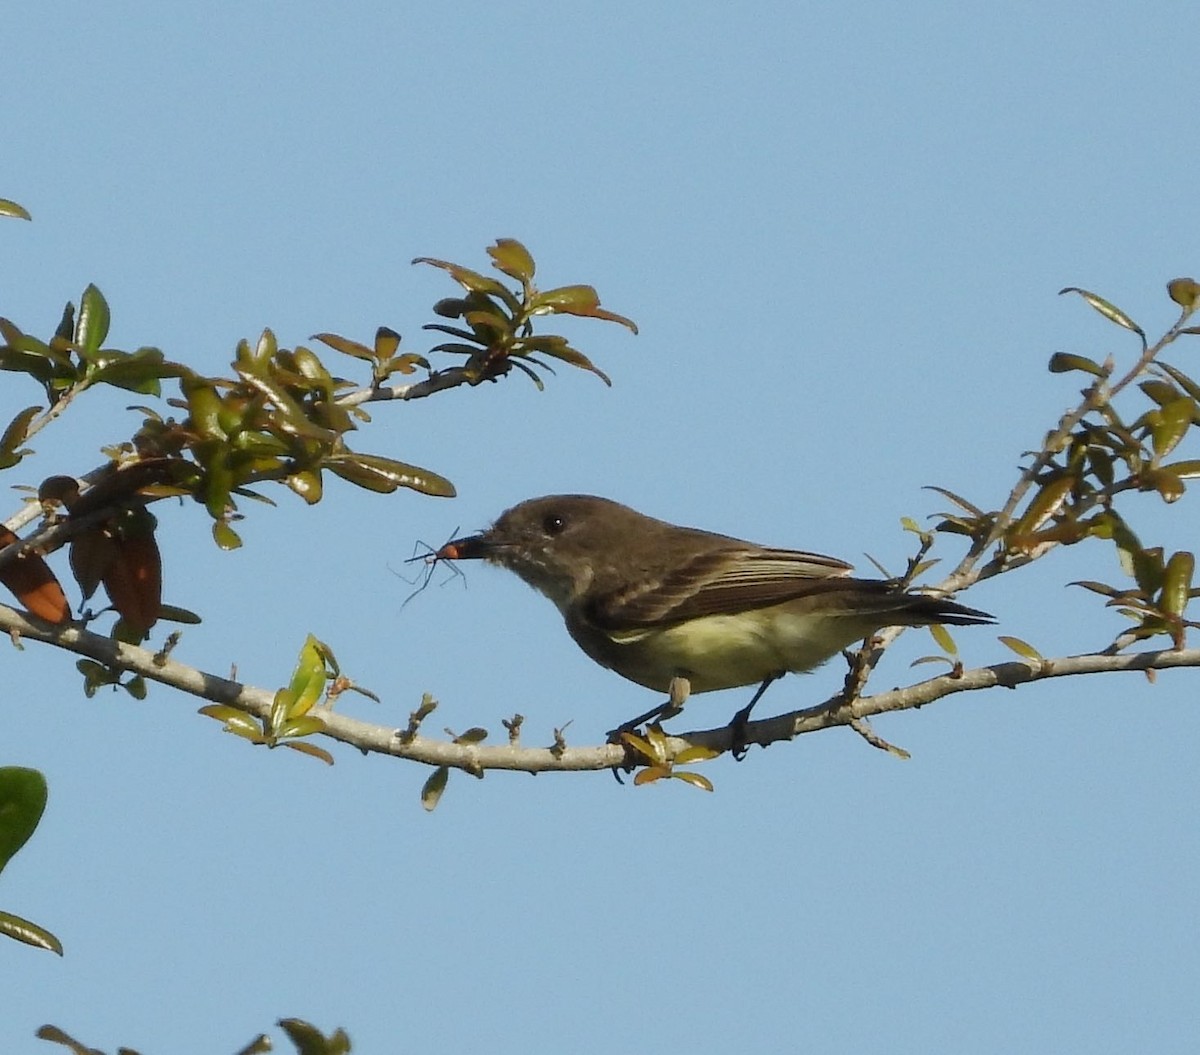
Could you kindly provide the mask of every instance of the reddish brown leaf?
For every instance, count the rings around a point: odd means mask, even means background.
[[[84,602],[91,597],[117,558],[118,549],[114,540],[99,526],[94,526],[74,536],[69,546],[69,562],[74,576],[81,589]]]
[[[5,563],[0,569],[0,582],[15,595],[31,613],[51,623],[59,624],[68,620],[70,612],[68,602],[60,585],[47,564],[39,555],[27,551],[22,555]],[[8,528],[0,524],[0,546],[6,546],[19,541],[17,536]]]
[[[117,540],[118,555],[102,579],[112,605],[127,625],[146,634],[158,620],[161,610],[161,559],[153,533],[149,532]]]

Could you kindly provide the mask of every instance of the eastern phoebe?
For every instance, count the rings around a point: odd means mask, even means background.
[[[647,688],[669,693],[669,702],[634,721],[675,713],[689,694],[759,684],[759,691],[737,718],[743,723],[765,687],[787,672],[805,672],[884,627],[938,624],[965,625],[994,622],[989,614],[932,595],[906,591],[893,581],[849,578],[852,567],[839,559],[806,552],[766,547],[727,536],[667,523],[601,497],[561,494],[527,500],[508,510],[485,532],[446,543],[436,554],[437,559],[483,559],[509,569],[556,604],[573,639],[594,661]]]

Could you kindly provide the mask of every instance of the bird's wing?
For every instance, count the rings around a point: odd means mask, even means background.
[[[651,578],[597,597],[589,606],[588,617],[596,626],[609,631],[633,630],[712,615],[731,614],[792,600],[798,597],[844,588],[850,581],[843,578],[853,567],[835,558],[807,552],[764,548],[730,548],[702,553],[664,576]]]

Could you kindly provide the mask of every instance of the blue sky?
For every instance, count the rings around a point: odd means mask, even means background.
[[[1196,154],[1189,119],[1197,88],[1192,5],[851,3],[406,5],[45,3],[6,16],[2,195],[24,203],[35,222],[1,224],[3,315],[46,334],[89,281],[109,297],[116,346],[155,345],[205,371],[223,371],[237,341],[270,326],[289,346],[323,330],[363,339],[388,323],[419,351],[431,303],[456,287],[408,260],[426,254],[482,268],[494,237],[520,237],[537,256],[543,286],[587,280],[642,333],[582,321],[568,331],[615,382],[564,369],[540,394],[519,378],[406,406],[380,406],[356,445],[444,472],[459,488],[454,501],[330,488],[319,508],[250,509],[241,552],[217,553],[197,509],[161,509],[167,600],[205,613],[175,655],[263,686],[283,685],[310,630],[384,703],[345,699],[349,712],[400,727],[426,690],[442,701],[433,726],[488,726],[521,710],[528,742],[547,742],[557,725],[582,744],[650,704],[646,692],[592,665],[573,647],[552,607],[510,576],[480,567],[403,605],[413,546],[481,527],[515,500],[560,490],[602,493],[664,518],[899,569],[911,547],[898,519],[937,512],[936,483],[992,508],[1007,494],[1018,461],[1076,396],[1078,381],[1044,371],[1052,351],[1132,356],[1133,339],[1057,289],[1079,284],[1113,299],[1155,333],[1174,320],[1164,282],[1197,271]],[[52,788],[43,827],[0,880],[0,906],[50,926],[66,943],[64,960],[0,942],[0,1050],[49,1051],[32,1033],[49,1020],[104,1050],[231,1052],[282,1015],[349,1029],[357,1051],[592,1051],[1191,1052],[1200,1033],[1195,675],[1100,677],[953,699],[876,723],[914,756],[902,763],[837,730],[707,767],[716,795],[674,785],[621,789],[607,776],[454,778],[436,814],[419,809],[420,768],[340,750],[335,768],[236,742],[176,693],[82,698],[71,658],[31,645],[5,659],[4,761],[43,768]],[[1110,552],[1077,548],[967,597],[1048,655],[1102,648],[1122,624],[1067,581],[1117,575]],[[97,394],[39,441],[10,483],[87,470],[135,422],[120,394]],[[1193,497],[1166,514],[1149,498],[1131,514],[1145,535],[1174,548],[1195,546]],[[823,699],[841,680],[835,665],[774,687],[766,702],[781,711]],[[929,640],[908,634],[878,676],[879,688],[904,682]],[[968,663],[1009,658],[989,629],[957,634]],[[733,692],[694,701],[695,724],[717,723],[745,700]],[[5,421],[34,391],[3,375]]]

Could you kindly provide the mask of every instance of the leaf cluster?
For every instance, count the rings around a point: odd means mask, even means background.
[[[545,385],[532,366],[554,372],[542,359],[553,359],[592,372],[611,386],[610,378],[561,335],[534,335],[533,318],[543,315],[564,314],[620,323],[636,334],[638,329],[632,320],[601,308],[597,291],[589,285],[569,285],[541,291],[532,283],[537,266],[525,246],[513,239],[499,239],[488,251],[496,268],[521,284],[519,292],[512,291],[503,283],[462,266],[434,258],[422,257],[414,261],[443,269],[465,289],[465,296],[441,299],[434,306],[435,313],[449,319],[461,320],[461,325],[435,323],[423,327],[455,338],[437,345],[432,350],[465,356],[464,368],[471,384],[493,380],[515,367],[531,379],[540,390]]]
[[[966,535],[974,541],[971,558],[993,547],[993,556],[974,578],[984,578],[1035,560],[1058,546],[1096,540],[1111,544],[1131,585],[1115,585],[1091,580],[1077,584],[1105,597],[1133,624],[1113,643],[1112,649],[1160,635],[1168,636],[1176,649],[1184,647],[1186,629],[1199,625],[1184,616],[1189,603],[1200,594],[1193,585],[1195,558],[1190,550],[1167,554],[1162,546],[1144,545],[1128,521],[1128,502],[1118,511],[1119,500],[1132,493],[1152,494],[1171,505],[1184,496],[1188,481],[1200,476],[1200,458],[1176,456],[1180,447],[1200,422],[1200,384],[1179,367],[1162,360],[1161,353],[1181,337],[1200,333],[1187,323],[1200,298],[1200,287],[1191,279],[1175,279],[1167,286],[1170,297],[1183,309],[1180,318],[1162,339],[1150,347],[1143,329],[1131,317],[1101,296],[1072,286],[1062,292],[1078,294],[1105,318],[1139,336],[1142,354],[1124,374],[1118,374],[1114,357],[1097,358],[1058,351],[1047,364],[1051,374],[1084,373],[1089,379],[1080,403],[1045,439],[1041,448],[1031,453],[1020,483],[1003,509],[988,513],[950,490],[934,488],[958,508],[943,515],[937,530]]]
[[[500,239],[489,251],[496,268],[520,284],[514,289],[458,264],[421,258],[447,271],[469,292],[458,303],[470,331],[456,331],[458,345],[438,344],[429,353],[460,354],[467,341],[476,342],[463,366],[436,372],[426,355],[400,351],[401,335],[382,325],[370,346],[330,332],[313,336],[339,354],[370,368],[364,384],[342,377],[309,347],[283,348],[268,328],[255,342],[239,341],[228,376],[206,376],[148,346],[128,352],[108,344],[112,313],[100,289],[89,284],[77,307],[68,303],[52,336],[43,341],[0,317],[0,369],[29,376],[40,388],[45,404],[20,409],[0,435],[0,469],[16,467],[30,451],[27,442],[97,384],[163,400],[159,406],[134,406],[142,421],[128,440],[103,448],[110,462],[88,475],[46,479],[37,492],[42,509],[64,528],[59,536],[22,543],[9,528],[0,533],[0,581],[40,618],[59,625],[71,616],[65,594],[43,557],[49,549],[69,539],[71,568],[86,603],[101,585],[119,618],[116,637],[141,642],[161,617],[194,622],[197,617],[163,603],[161,558],[147,504],[165,497],[190,497],[208,511],[216,544],[228,550],[242,545],[234,525],[245,500],[271,501],[261,490],[266,484],[283,484],[311,506],[323,498],[327,473],[380,495],[407,488],[430,496],[453,497],[454,485],[441,474],[391,457],[351,449],[348,436],[372,420],[362,405],[376,399],[418,396],[503,375],[512,361],[529,360],[533,351],[600,373],[590,360],[556,334],[533,334],[532,319],[543,314],[570,314],[634,324],[602,309],[591,286],[565,286],[541,293],[531,284],[536,265],[527,249],[514,239]],[[84,660],[87,689],[120,682],[118,674]],[[427,371],[426,380],[397,391],[384,387],[393,377]],[[163,399],[162,381],[175,380],[180,394]],[[453,313],[444,299],[434,309],[442,317]],[[436,322],[428,328],[447,332],[453,329]]]

